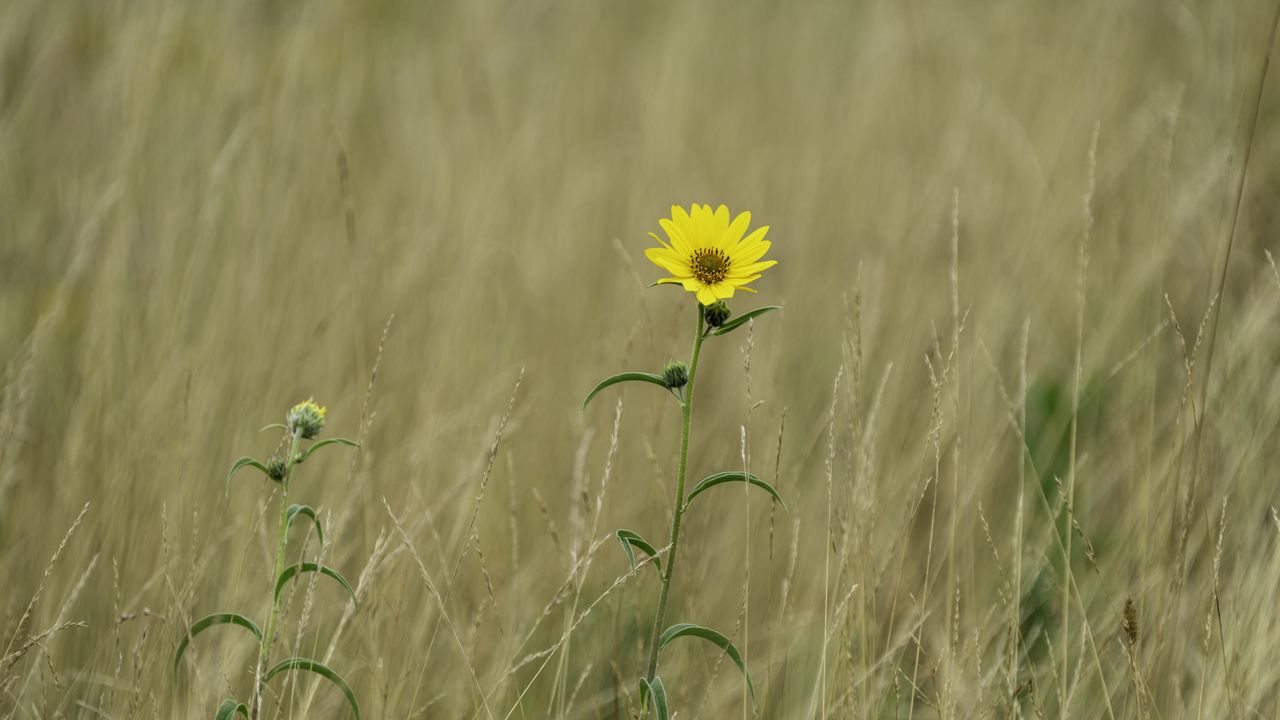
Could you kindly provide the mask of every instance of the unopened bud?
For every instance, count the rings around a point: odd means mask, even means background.
[[[711,305],[705,306],[703,311],[706,322],[711,328],[720,327],[731,317],[731,311],[725,302],[721,300]]]
[[[674,389],[680,388],[688,383],[688,373],[686,365],[682,361],[672,360],[663,367],[662,374],[663,381],[667,388]]]

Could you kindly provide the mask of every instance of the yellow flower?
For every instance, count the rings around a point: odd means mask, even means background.
[[[750,220],[750,213],[742,212],[731,220],[727,206],[721,205],[713,211],[709,205],[693,204],[688,212],[681,206],[672,206],[670,219],[663,218],[659,222],[670,242],[665,242],[654,233],[648,233],[663,247],[646,249],[646,257],[672,276],[658,280],[658,284],[677,283],[696,296],[702,305],[712,305],[718,300],[733,297],[735,290],[756,291],[745,286],[760,277],[762,271],[775,265],[776,261],[759,261],[772,244],[764,239],[769,227],[764,226],[745,236]]]

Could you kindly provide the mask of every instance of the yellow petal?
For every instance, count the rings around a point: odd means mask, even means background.
[[[659,224],[667,235],[671,242],[672,249],[682,255],[692,255],[692,250],[688,233],[681,229],[678,224],[670,220],[664,218],[659,220]]]
[[[721,204],[716,208],[714,215],[715,226],[717,230],[726,230],[730,223],[730,213],[728,209],[725,205]]]
[[[735,289],[734,285],[726,282],[721,282],[712,286],[712,291],[717,299],[729,299],[733,297]]]
[[[748,249],[761,242],[770,228],[770,226],[761,226],[751,233],[744,239],[735,246],[729,249],[731,254]]]
[[[656,262],[660,259],[676,263],[687,265],[689,264],[686,256],[680,254],[672,249],[663,247],[664,248],[647,248],[645,251],[646,256],[652,261]]]
[[[665,241],[660,238],[657,234],[652,232],[648,232],[648,235],[652,238],[664,248],[668,250],[672,249],[670,245]]]
[[[710,288],[706,286],[702,286],[697,291],[697,298],[700,303],[704,305],[710,305],[715,303],[717,299],[716,293]]]
[[[656,263],[659,257],[661,258],[673,261],[680,257],[667,247],[658,247],[656,248],[646,248],[644,252],[647,258]]]
[[[732,256],[732,249],[736,247],[749,225],[751,216],[749,212],[744,212],[736,216],[727,228],[718,245]]]
[[[702,205],[702,215],[701,225],[699,229],[699,242],[701,247],[716,247],[720,238],[723,233],[720,230],[717,216],[710,205]]]
[[[731,266],[736,267],[753,263],[760,259],[767,252],[771,246],[771,242],[767,241],[758,241],[748,247],[743,247],[744,244],[740,244],[737,249],[729,252]]]
[[[667,226],[674,227],[684,242],[684,248],[676,247],[684,252],[692,249],[696,234],[696,227],[689,213],[682,207],[672,205],[671,219],[667,221],[660,221],[670,236],[671,231]]]
[[[741,266],[733,265],[727,277],[731,279],[754,275],[758,277],[761,272],[777,264],[777,261],[769,260],[770,261],[759,262]]]
[[[736,286],[742,286],[755,280],[760,278],[761,274],[755,274],[753,275],[738,277],[728,277],[724,280]]]
[[[693,273],[691,268],[686,264],[666,259],[667,258],[649,256],[649,259],[656,265],[670,273],[672,275],[678,277],[691,277]]]
[[[707,206],[695,204],[692,209],[691,214],[691,219],[693,228],[692,235],[690,239],[693,249],[697,250],[708,246],[708,230],[710,210]]]

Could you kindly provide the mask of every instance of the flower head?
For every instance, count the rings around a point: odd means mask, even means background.
[[[686,291],[693,292],[702,305],[712,305],[718,300],[733,297],[735,290],[755,291],[745,286],[760,277],[763,270],[775,265],[776,261],[760,261],[772,243],[763,239],[769,228],[765,225],[746,235],[750,220],[750,213],[744,211],[731,219],[727,206],[721,205],[713,211],[710,205],[693,204],[688,212],[682,206],[672,206],[670,219],[662,218],[659,222],[669,241],[664,241],[654,233],[649,233],[662,247],[646,249],[646,255],[650,261],[670,273],[671,277],[659,279],[658,284],[679,283]]]
[[[291,432],[300,432],[302,439],[313,439],[318,436],[325,423],[327,409],[315,403],[312,398],[296,405],[288,411],[286,424]]]

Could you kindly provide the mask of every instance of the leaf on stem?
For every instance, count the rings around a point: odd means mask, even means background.
[[[775,489],[769,484],[753,474],[739,471],[730,471],[713,474],[701,481],[687,496],[685,502],[685,509],[689,507],[695,497],[705,491],[718,485],[730,482],[745,482],[759,487],[768,493],[783,506],[784,510],[788,508]]]
[[[177,674],[182,656],[193,638],[205,630],[214,626],[230,624],[240,626],[251,632],[260,643],[263,635],[260,628],[248,617],[235,613],[216,613],[196,621],[184,634],[178,645],[173,664],[174,682],[177,683]]]
[[[756,700],[755,690],[740,653],[728,638],[715,630],[687,622],[670,626],[662,635],[659,642],[659,653],[671,641],[677,638],[686,636],[700,638],[712,643],[721,648],[739,668],[743,675],[754,704]]]
[[[749,311],[738,317],[732,319],[712,331],[711,335],[719,336],[727,334],[754,318],[762,315],[771,311],[783,309],[780,306],[766,306]]]
[[[354,692],[345,680],[334,671],[318,661],[300,657],[291,657],[280,662],[265,673],[263,677],[265,683],[278,674],[291,670],[299,670],[313,672],[329,680],[342,692],[352,709],[357,720],[360,718],[360,709]]]
[[[669,714],[667,697],[661,679],[655,675],[651,683],[643,677],[639,680],[642,715],[647,706],[648,698],[652,696],[658,720],[669,720]]]
[[[258,460],[248,456],[245,456],[240,458],[233,464],[226,477],[224,492],[224,497],[229,497],[229,486],[231,479],[237,471],[245,467],[252,467],[263,473],[270,480],[270,475],[266,466]]]
[[[320,565],[316,563],[304,562],[286,567],[281,573],[277,580],[274,596],[277,602],[285,586],[290,580],[300,573],[313,572],[318,572],[335,580],[345,588],[351,597],[353,603],[358,606],[358,600],[354,590],[345,578],[336,570],[330,567]]]
[[[616,535],[629,562],[631,569],[635,570],[637,565],[633,548],[637,548],[653,558],[651,562],[661,579],[661,566],[657,551],[653,546],[642,538],[639,534],[627,529],[620,529],[616,531]]]
[[[358,447],[359,444],[349,439],[338,437],[321,440],[313,444],[304,452],[299,455],[295,464],[300,464],[304,462],[317,450],[328,445],[339,444],[350,447]]]
[[[583,401],[582,406],[584,410],[591,400],[602,390],[612,385],[622,382],[632,381],[647,382],[669,390],[666,384],[660,376],[651,373],[637,372],[625,372],[614,375],[603,380],[593,388]]]
[[[215,716],[215,720],[230,720],[238,713],[242,715],[246,719],[250,718],[249,709],[244,703],[238,703],[232,699],[225,699],[219,706]]]
[[[311,519],[314,524],[319,541],[323,546],[324,540],[323,530],[315,509],[308,505],[293,504],[289,507],[286,513],[286,532],[291,526],[293,521],[297,515],[302,515]]]

